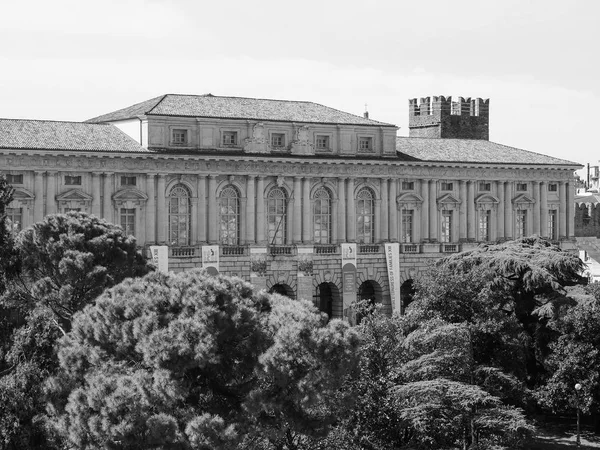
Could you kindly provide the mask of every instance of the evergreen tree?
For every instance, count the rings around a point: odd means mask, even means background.
[[[76,448],[119,448],[123,449],[186,448],[204,449],[257,448],[295,449],[307,437],[326,434],[337,410],[339,388],[355,364],[358,344],[357,334],[345,323],[335,320],[327,323],[310,303],[253,292],[252,286],[237,278],[211,277],[198,270],[177,274],[151,274],[140,280],[128,280],[104,293],[96,302],[75,315],[71,332],[61,340],[59,354],[60,370],[47,386],[52,404],[48,421],[52,429]]]

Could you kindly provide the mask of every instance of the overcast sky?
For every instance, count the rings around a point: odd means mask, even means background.
[[[443,95],[490,98],[490,140],[582,163],[597,163],[600,157],[596,136],[600,125],[600,85],[598,47],[600,40],[600,0],[500,0],[354,1],[304,0],[296,3],[277,0],[234,1],[162,0],[102,0],[2,1],[0,24],[0,117],[82,121],[165,93],[206,94],[311,101],[361,115],[367,103],[371,118],[399,125],[399,135],[408,135],[408,98]]]

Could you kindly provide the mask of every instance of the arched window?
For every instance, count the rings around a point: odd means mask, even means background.
[[[190,244],[191,212],[191,207],[190,194],[188,190],[185,186],[180,184],[173,187],[169,194],[169,243],[173,246],[184,246]]]
[[[221,192],[219,200],[219,211],[220,243],[224,245],[239,245],[239,222],[240,218],[239,213],[239,191],[233,186],[226,186]]]
[[[357,241],[361,243],[373,243],[374,237],[374,196],[372,190],[365,188],[360,190],[357,196],[357,206],[356,210],[357,220],[357,228],[356,232],[357,236]]]
[[[313,212],[313,225],[314,243],[319,244],[327,244],[331,242],[331,226],[332,222],[331,217],[331,196],[329,192],[326,188],[319,188],[314,195]]]
[[[268,193],[267,204],[267,213],[268,241],[269,245],[282,245],[286,243],[286,236],[287,222],[286,218],[287,204],[287,197],[285,191],[280,188],[274,188]]]

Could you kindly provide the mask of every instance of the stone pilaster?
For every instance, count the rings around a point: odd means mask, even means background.
[[[146,244],[154,244],[156,241],[156,197],[155,174],[146,174],[146,192],[148,199],[147,204],[145,209],[146,213],[146,219],[145,223],[146,227]]]
[[[539,181],[533,181],[533,198],[534,202],[533,207],[533,223],[532,234],[540,236],[540,230],[541,232],[540,221],[541,212],[540,207],[540,185]]]
[[[541,182],[540,185],[540,235],[543,237],[548,237],[548,190],[548,186],[546,182]]]
[[[255,176],[249,175],[247,178],[247,199],[246,222],[246,242],[249,244],[253,244],[256,242],[255,233],[256,209],[256,203]]]
[[[101,217],[101,190],[100,183],[102,172],[92,172],[92,196],[91,213],[97,217]]]
[[[472,242],[476,240],[476,225],[475,202],[474,196],[475,186],[475,181],[468,181],[467,184],[467,237],[468,241]]]
[[[568,236],[567,223],[567,199],[566,184],[564,181],[560,181],[559,184],[559,228],[558,233],[559,239],[563,239]]]
[[[158,174],[157,191],[157,239],[159,243],[164,244],[167,242],[167,232],[169,216],[169,212],[167,208],[166,199],[166,174],[162,173]]]
[[[428,184],[429,184],[429,236],[430,242],[437,242],[439,239],[438,235],[439,223],[438,219],[437,198],[437,182],[434,180],[429,180]]]
[[[388,189],[389,179],[383,178],[381,181],[381,204],[384,206],[380,210],[378,218],[380,226],[380,238],[383,242],[387,242],[389,239],[389,210],[396,207],[396,200],[394,199],[390,202],[388,195]]]
[[[54,214],[57,212],[56,199],[56,193],[57,179],[56,181],[57,173],[55,172],[47,172],[47,188],[46,197],[46,214]],[[98,192],[98,202],[100,202],[99,191]],[[97,215],[100,216],[99,212]]]
[[[34,201],[34,222],[38,222],[42,220],[44,216],[44,171],[35,171],[34,186],[34,192],[35,196]]]
[[[203,243],[208,242],[207,233],[207,213],[206,190],[206,175],[199,175],[197,180],[198,202],[198,219],[197,223],[198,231],[198,243]]]
[[[312,243],[312,235],[311,231],[312,227],[312,222],[310,191],[311,177],[305,177],[302,182],[303,186],[302,197],[302,239],[303,243],[308,244]]]
[[[355,187],[355,180],[353,177],[349,177],[347,185],[347,227],[347,237],[349,242],[356,242],[356,200],[354,195]]]
[[[389,209],[389,219],[390,223],[389,236],[389,240],[393,242],[398,242],[399,238],[398,236],[399,230],[398,212],[398,208],[396,204],[398,179],[393,178],[390,180],[389,189],[390,202]]]
[[[216,175],[209,175],[208,190],[208,239],[209,243],[214,244],[218,243],[218,217],[216,201]]]
[[[467,238],[467,205],[468,201],[467,196],[467,184],[465,180],[459,180],[459,194],[461,202],[459,208],[459,241],[464,242]]]
[[[266,245],[265,230],[265,202],[264,181],[264,177],[258,175],[257,186],[257,190],[256,194],[257,202],[256,206],[257,226],[256,232],[257,236],[257,243],[262,245]]]
[[[339,199],[338,218],[338,236],[339,242],[347,242],[346,233],[346,218],[347,220],[346,207],[345,193],[346,187],[346,178],[340,178],[338,184],[338,195]]]
[[[505,209],[505,200],[504,183],[500,181],[496,181],[496,186],[499,202],[497,208],[497,233],[496,240],[503,240],[505,236],[505,221],[504,217]]]

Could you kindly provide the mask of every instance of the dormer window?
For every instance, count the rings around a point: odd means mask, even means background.
[[[373,141],[372,137],[360,137],[359,140],[359,148],[358,146],[359,151],[372,151],[373,149]]]
[[[272,133],[271,136],[271,146],[274,147],[284,147],[285,145],[285,134],[283,133]]]
[[[6,176],[6,180],[8,184],[14,185],[23,184],[23,175],[21,174],[16,175],[12,174],[7,174]]]
[[[329,150],[330,146],[329,136],[325,135],[317,135],[316,138],[316,149],[321,150]]]
[[[183,129],[173,129],[172,132],[172,145],[183,146],[187,145],[188,139],[188,135],[187,130]]]
[[[80,176],[74,176],[66,175],[64,178],[65,185],[81,185],[82,183],[82,177]]]
[[[235,131],[224,131],[222,135],[222,142],[223,146],[236,146],[237,144],[237,132]]]
[[[121,185],[124,186],[136,186],[137,178],[136,176],[121,176]]]

